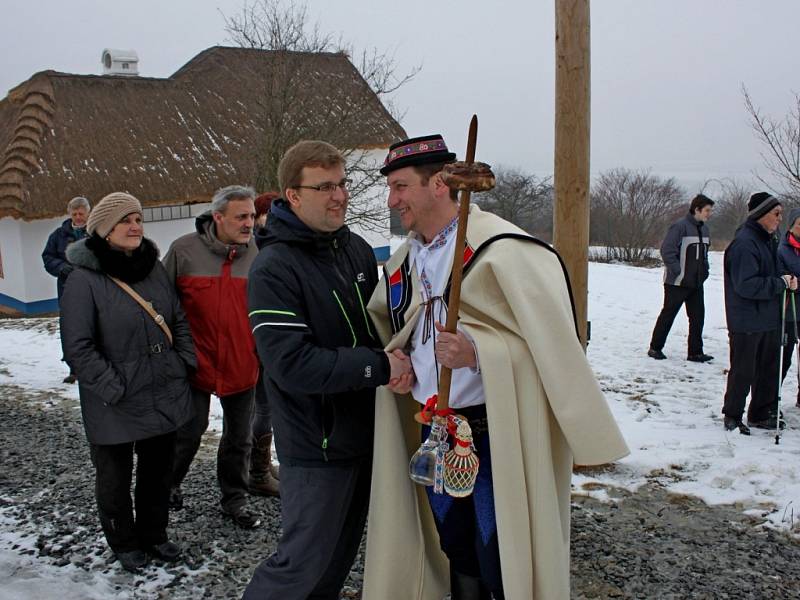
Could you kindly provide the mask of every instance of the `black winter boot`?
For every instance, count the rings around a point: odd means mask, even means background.
[[[135,574],[140,573],[142,569],[148,565],[149,560],[146,554],[141,550],[135,550],[128,552],[122,552],[116,553],[116,557],[125,570]]]
[[[731,431],[735,429],[739,430],[740,434],[745,435],[751,435],[750,430],[740,419],[736,419],[732,417],[724,416],[724,426],[727,431]]]

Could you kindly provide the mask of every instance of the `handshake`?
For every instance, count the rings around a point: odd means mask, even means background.
[[[391,352],[386,352],[390,365],[390,379],[387,386],[393,393],[402,394],[409,393],[415,381],[415,377],[411,361],[409,356],[399,349],[396,349]]]

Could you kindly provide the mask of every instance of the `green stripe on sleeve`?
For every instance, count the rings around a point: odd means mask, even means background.
[[[260,314],[273,314],[291,316],[297,317],[296,313],[290,311],[278,310],[260,309],[252,311],[248,314],[248,317],[252,317],[253,315]]]

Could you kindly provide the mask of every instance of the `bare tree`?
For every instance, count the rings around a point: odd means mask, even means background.
[[[326,102],[319,102],[320,89],[315,89],[320,63],[312,59],[327,53],[341,54],[350,58],[354,51],[341,38],[322,31],[319,24],[310,20],[305,2],[295,2],[291,0],[246,0],[239,14],[231,16],[223,15],[226,32],[233,43],[242,47],[273,51],[268,71],[259,74],[264,80],[263,93],[259,100],[262,114],[254,116],[263,124],[264,135],[258,147],[260,165],[254,179],[258,190],[278,190],[277,169],[280,159],[287,149],[301,139],[322,139],[338,147],[347,159],[348,176],[353,179],[348,222],[369,229],[382,229],[386,224],[387,209],[382,201],[383,189],[377,185],[382,179],[378,171],[379,165],[367,150],[358,147],[358,140],[353,137],[367,106],[374,104],[374,96],[358,92],[357,86],[346,87],[350,93],[346,96],[334,89],[325,90]],[[419,72],[419,66],[404,74],[398,74],[393,54],[375,49],[360,51],[355,67],[374,94],[391,111],[395,110],[389,97]]]
[[[685,208],[686,194],[673,178],[663,179],[646,171],[636,171],[622,168],[618,168],[601,173],[591,189],[591,237],[593,242],[606,247],[606,259],[639,264],[646,263],[654,258],[654,247],[658,246],[669,224]]]
[[[794,103],[789,112],[781,119],[775,119],[763,113],[753,102],[746,88],[742,85],[742,90],[746,109],[749,115],[751,125],[764,149],[761,154],[765,166],[769,171],[783,186],[783,195],[797,199],[800,198],[800,94],[794,94]]]
[[[711,232],[712,245],[718,249],[724,248],[733,238],[737,230],[746,219],[748,214],[747,204],[750,194],[747,185],[733,178],[707,180],[702,186],[700,192],[709,195],[707,191],[712,185],[716,183],[716,191],[711,197],[715,203],[709,225]]]
[[[495,168],[496,184],[492,190],[474,196],[476,202],[482,208],[499,216],[513,223],[526,231],[549,241],[552,237],[553,201],[553,187],[550,178],[541,178],[517,169],[501,167]]]

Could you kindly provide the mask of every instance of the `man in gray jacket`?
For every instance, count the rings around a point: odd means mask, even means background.
[[[711,214],[714,201],[702,194],[698,194],[692,201],[687,215],[670,226],[660,250],[664,266],[664,304],[655,325],[647,355],[660,361],[666,358],[662,350],[674,320],[681,307],[685,303],[689,324],[689,331],[687,361],[706,362],[714,358],[703,352],[702,330],[704,323],[704,307],[703,284],[709,273],[708,251],[710,244],[709,232],[706,222]]]

